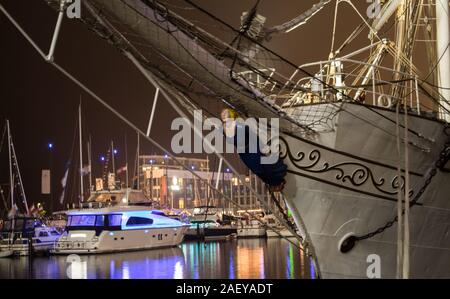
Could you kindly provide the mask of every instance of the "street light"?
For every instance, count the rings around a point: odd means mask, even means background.
[[[174,207],[174,191],[179,191],[180,189],[180,187],[178,179],[175,175],[172,179],[171,192],[171,209],[175,208]]]
[[[49,205],[50,213],[53,213],[53,199],[52,176],[53,168],[52,170],[53,158],[52,156],[54,145],[51,141],[47,145],[48,151],[49,149],[49,167],[50,173],[49,177],[50,185],[50,201]]]

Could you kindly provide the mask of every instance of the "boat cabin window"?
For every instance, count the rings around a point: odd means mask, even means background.
[[[96,218],[95,226],[104,226],[105,224],[105,216],[103,215],[98,215]]]
[[[190,222],[192,223],[190,224],[197,224],[212,223],[216,223],[215,221],[211,220],[205,220],[207,221],[203,220],[194,220]]]
[[[115,215],[108,215],[108,218],[109,226],[121,226],[122,215],[121,214],[117,214]]]
[[[46,232],[39,232],[38,238],[39,237],[47,237],[50,235]]]
[[[83,226],[81,227],[95,226],[96,220],[96,215],[75,215],[69,217],[69,226]]]
[[[67,228],[71,230],[82,229],[94,229],[100,231],[103,229],[120,229],[121,225],[122,215],[120,214],[114,214],[110,215],[72,215],[68,217],[68,222]]]
[[[153,224],[153,219],[140,217],[130,217],[127,222],[126,225],[127,226],[134,226],[149,225]]]

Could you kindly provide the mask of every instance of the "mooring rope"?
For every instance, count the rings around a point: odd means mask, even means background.
[[[397,264],[396,277],[400,279],[402,275],[403,263],[403,236],[402,225],[403,221],[402,218],[403,214],[402,199],[401,187],[397,193],[397,220],[398,218],[397,227]],[[397,174],[399,185],[400,187],[401,173],[401,168],[402,170],[401,161],[401,144],[400,146],[401,140],[400,134],[399,113],[399,107],[400,103],[398,102],[396,105],[396,130],[397,136],[396,140],[398,161],[397,166]]]

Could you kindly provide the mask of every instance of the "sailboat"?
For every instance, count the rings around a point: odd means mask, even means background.
[[[77,115],[77,132],[75,132],[74,140],[78,138],[78,153],[75,153],[81,162],[75,172],[78,173],[79,191],[79,200],[78,204],[72,203],[73,209],[76,206],[81,209],[100,208],[115,206],[152,206],[152,201],[138,188],[129,188],[128,183],[128,162],[124,168],[116,169],[115,157],[117,151],[112,140],[107,152],[107,156],[103,157],[104,161],[102,178],[96,179],[94,184],[92,176],[92,149],[91,151],[92,142],[90,138],[87,144],[88,164],[84,166],[83,157],[83,134],[82,111],[82,106],[80,102]],[[125,187],[116,179],[116,173],[126,172]],[[85,184],[86,182],[85,176],[88,176],[88,186],[89,192],[86,192]],[[62,205],[66,196],[64,191],[61,197],[61,203]],[[71,165],[73,150],[68,164]],[[65,189],[67,179],[63,179]],[[139,155],[139,143],[138,148],[136,155]],[[139,171],[139,165],[137,165],[136,170]],[[70,169],[68,167],[66,177]],[[66,205],[70,208],[70,203]],[[64,214],[64,211],[58,214]],[[139,182],[136,183],[139,187]]]
[[[43,221],[37,217],[33,215],[34,207],[29,209],[24,189],[11,133],[9,120],[7,119],[3,136],[7,138],[7,142],[9,158],[10,190],[10,195],[11,209],[8,215],[8,219],[4,220],[0,233],[0,258],[9,257],[17,255],[21,256],[41,253],[47,253],[52,248],[54,243],[61,235],[54,227],[45,225]],[[16,185],[19,192],[18,196],[21,200],[20,206],[24,206],[25,212],[21,214],[17,205],[15,193]],[[3,144],[3,137],[0,144]]]
[[[322,0],[297,18],[280,26],[266,29],[266,18],[258,13],[257,6],[241,16],[242,27],[237,30],[190,0],[183,2],[221,29],[221,36],[211,34],[199,24],[176,13],[167,2],[140,0],[85,0],[82,21],[93,31],[118,49],[183,107],[191,112],[199,107],[197,99],[211,99],[224,103],[244,117],[280,118],[281,162],[288,167],[285,173],[277,173],[277,168],[265,170],[274,173],[273,177],[284,176],[284,184],[281,189],[304,241],[304,245],[312,256],[319,276],[323,278],[367,277],[369,257],[378,256],[381,277],[450,278],[450,204],[448,200],[450,174],[446,165],[450,155],[448,122],[450,118],[449,109],[450,70],[448,2],[439,0],[388,0],[380,2],[381,8],[375,20],[365,18],[350,0],[340,1]],[[326,60],[298,66],[264,46],[273,34],[289,32],[319,15],[323,7],[336,2],[336,17],[340,5],[350,5],[362,22],[339,49],[334,49]],[[417,67],[414,48],[419,39],[419,32],[426,37],[427,76]],[[345,54],[346,46],[361,33],[368,33],[367,46]],[[396,29],[395,41],[382,34],[391,27]],[[60,1],[46,0],[55,9],[60,10]]]

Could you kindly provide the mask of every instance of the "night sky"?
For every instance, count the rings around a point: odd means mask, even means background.
[[[61,192],[60,182],[71,154],[80,96],[83,107],[83,119],[85,143],[89,133],[92,137],[94,177],[101,175],[100,155],[104,155],[112,139],[120,151],[116,163],[117,167],[125,164],[125,136],[127,136],[129,164],[133,165],[136,149],[136,133],[81,90],[40,57],[4,16],[0,13],[0,34],[1,38],[0,55],[0,119],[2,128],[5,118],[9,118],[28,202],[47,202],[49,197],[41,195],[41,170],[49,167],[50,155],[52,156],[53,183],[55,202]],[[96,36],[78,21],[65,19],[56,51],[55,60],[94,91],[145,131],[150,113],[154,94],[154,90],[137,70],[114,48]],[[327,59],[330,50],[334,3],[329,5],[307,24],[292,33],[276,37],[265,45],[299,65],[308,62]],[[42,0],[0,0],[2,4],[44,51],[48,52],[57,14]],[[318,0],[262,0],[257,12],[267,17],[269,25],[276,25],[295,17]],[[197,3],[234,26],[239,28],[241,12],[249,10],[256,2],[247,0],[196,0]],[[174,133],[170,131],[170,124],[177,115],[161,97],[151,135],[167,148]],[[341,9],[345,16],[339,20],[340,37],[347,34],[360,22],[348,6]],[[8,184],[8,160],[4,149],[0,156],[0,184]],[[160,153],[149,143],[142,141],[141,152],[147,154]],[[69,193],[76,197],[77,180],[69,178]],[[196,12],[179,9],[179,13],[195,18],[201,16]],[[358,0],[358,5],[364,13],[367,2]],[[166,1],[178,6],[185,6],[182,0]],[[212,108],[217,114],[223,106],[215,104]],[[51,155],[46,145],[50,142],[54,144]],[[78,145],[76,141],[73,156],[78,155]]]

